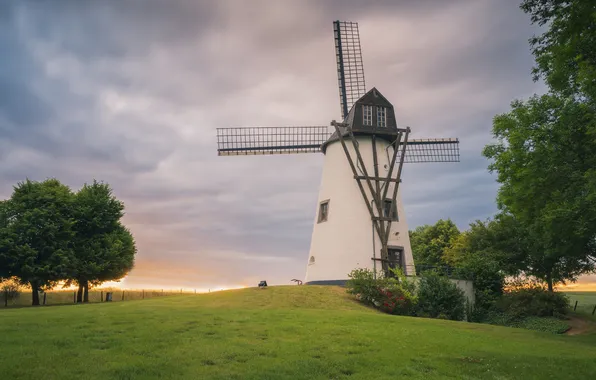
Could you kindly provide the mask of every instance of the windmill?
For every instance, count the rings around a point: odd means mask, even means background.
[[[415,272],[406,219],[399,188],[404,163],[459,162],[459,140],[451,138],[431,139],[409,139],[411,129],[398,127],[393,106],[375,87],[366,91],[358,26],[356,22],[334,21],[333,25],[342,122],[331,121],[332,132],[325,126],[217,128],[218,156],[308,153],[323,153],[325,157],[304,284],[341,284],[347,280],[349,272],[357,268],[369,268],[377,274],[391,275],[390,268],[400,267],[408,276]]]

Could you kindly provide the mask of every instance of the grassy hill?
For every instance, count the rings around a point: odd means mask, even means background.
[[[414,379],[444,378],[463,379],[588,379],[596,373],[595,347],[596,335],[561,336],[518,329],[461,322],[390,316],[362,306],[350,299],[341,288],[316,286],[283,286],[264,289],[247,289],[196,295],[189,295],[125,302],[0,310],[0,378],[5,379],[262,379],[392,379],[403,377]]]

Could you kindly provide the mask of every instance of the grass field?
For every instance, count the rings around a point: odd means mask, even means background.
[[[519,329],[461,322],[390,316],[362,306],[350,299],[341,288],[312,286],[281,286],[262,289],[253,288],[205,294],[147,299],[139,301],[0,310],[0,379],[7,379],[281,379],[392,379],[403,377],[414,379],[589,379],[596,373],[596,335],[562,336]]]
[[[572,308],[577,300],[578,301],[576,312],[580,314],[588,316],[592,316],[592,313],[596,304],[596,292],[565,292],[569,297]]]

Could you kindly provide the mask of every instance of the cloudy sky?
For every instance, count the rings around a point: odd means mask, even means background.
[[[359,22],[367,87],[375,86],[394,104],[399,124],[412,127],[412,137],[460,137],[461,163],[408,165],[404,173],[403,197],[410,228],[450,217],[463,229],[474,220],[488,218],[495,210],[496,178],[488,173],[480,149],[489,142],[492,116],[507,111],[511,100],[543,91],[543,85],[531,81],[532,60],[527,40],[536,31],[514,0],[280,1],[200,0],[90,1],[58,0],[50,2],[5,0],[0,6],[0,197],[7,198],[17,180],[56,177],[75,189],[94,179],[107,181],[127,207],[125,221],[135,235],[139,251],[135,270],[123,281],[123,287],[178,287],[202,289],[254,284],[263,278],[272,283],[289,284],[291,279],[304,277],[323,159],[321,154],[250,157],[217,157],[215,128],[239,126],[327,125],[340,114],[335,66],[332,21],[336,19]]]

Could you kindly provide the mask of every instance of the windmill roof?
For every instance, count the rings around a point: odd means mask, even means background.
[[[390,141],[394,141],[394,134],[387,134],[388,131],[394,132],[397,131],[397,125],[393,105],[374,87],[366,93],[355,102],[343,122],[347,127],[339,127],[343,137],[349,134],[348,127],[356,135],[374,135],[385,138]],[[375,107],[383,107],[386,111],[386,127],[380,127],[377,126]],[[373,106],[372,117],[373,125],[364,125],[362,105]],[[339,140],[339,136],[336,130],[323,144],[321,148],[324,153],[328,144]]]

